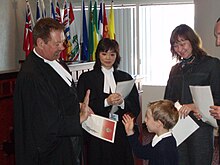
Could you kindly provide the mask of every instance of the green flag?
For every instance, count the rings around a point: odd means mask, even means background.
[[[92,57],[92,61],[95,61],[95,53],[98,43],[98,25],[97,10],[97,3],[96,0],[94,4],[93,15],[93,41],[94,47],[92,48],[94,48]]]

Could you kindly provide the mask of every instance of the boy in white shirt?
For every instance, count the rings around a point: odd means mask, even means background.
[[[156,134],[153,139],[151,143],[144,145],[141,144],[138,139],[138,134],[134,130],[134,118],[130,115],[126,113],[123,117],[123,123],[125,127],[125,130],[127,134],[129,142],[132,148],[134,153],[138,158],[142,159],[149,160],[149,165],[178,165],[178,154],[177,147],[175,139],[170,131],[175,125],[177,123],[179,116],[178,111],[175,107],[172,101],[166,100],[154,101],[156,102],[149,103],[147,113],[146,111],[145,121],[148,131]]]

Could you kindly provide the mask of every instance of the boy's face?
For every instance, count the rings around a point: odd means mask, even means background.
[[[151,132],[156,133],[158,129],[157,125],[158,127],[158,121],[155,121],[153,118],[151,110],[148,109],[146,112],[145,121],[146,126],[149,132]]]

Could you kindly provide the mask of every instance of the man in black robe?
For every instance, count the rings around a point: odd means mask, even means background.
[[[17,78],[14,96],[14,120],[15,142],[15,149],[16,165],[78,165],[81,147],[80,139],[82,135],[82,130],[81,123],[85,120],[92,111],[88,106],[90,92],[88,91],[83,103],[79,103],[75,87],[70,73],[57,61],[60,57],[60,52],[65,49],[63,44],[65,40],[64,27],[56,21],[50,18],[46,18],[38,21],[33,30],[34,49],[28,56],[26,60],[22,65],[21,70]]]

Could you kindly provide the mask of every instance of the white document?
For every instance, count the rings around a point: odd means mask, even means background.
[[[211,105],[214,105],[213,99],[211,91],[210,86],[190,86],[190,90],[193,98],[194,104],[198,107],[199,111],[199,112],[202,116],[202,121],[203,121],[217,128],[218,127],[216,119],[213,118],[213,116],[211,116],[209,110]]]
[[[98,138],[114,143],[115,135],[116,128],[117,122],[113,120],[100,116],[93,114],[91,114],[88,118],[87,120],[82,123],[82,128],[92,135]]]
[[[180,117],[177,123],[172,130],[173,135],[175,138],[177,142],[177,146],[178,146],[194,132],[199,128],[198,124],[189,116],[187,116],[187,117],[183,119],[184,118],[180,119]],[[177,103],[176,101],[175,106],[178,110],[181,108],[181,106],[178,101]]]
[[[119,82],[117,84],[115,93],[117,93],[121,94],[121,95],[123,98],[124,99],[128,96],[132,89],[134,85],[135,81],[135,79],[133,79],[131,80]],[[110,112],[111,114],[115,113],[118,109],[118,106],[114,105],[113,105],[111,110]]]

